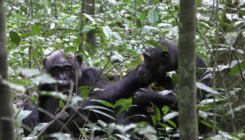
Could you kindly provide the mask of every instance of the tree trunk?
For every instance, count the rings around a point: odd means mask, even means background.
[[[28,56],[29,54],[29,69],[33,68],[32,67],[32,58],[31,54],[33,50],[33,34],[29,39],[29,45],[30,43],[29,52]],[[34,1],[30,0],[29,11],[30,21],[32,24],[33,21],[33,2]],[[30,32],[32,32],[32,25],[31,23],[30,26]]]
[[[180,0],[180,17],[179,28],[180,32],[179,33],[179,54],[178,59],[179,65],[178,63],[179,77],[179,94],[178,92],[179,97],[178,101],[179,111],[179,122],[180,136],[180,140],[197,140],[198,138],[197,116],[196,105],[196,66],[195,43],[196,21],[196,5],[195,0]]]
[[[85,34],[86,33],[81,33],[81,36],[82,40],[81,44],[79,48],[79,50],[83,50],[85,49],[84,46],[85,45],[84,41],[84,37],[86,38],[86,42],[90,44],[93,47],[91,48],[90,49],[88,48],[90,47],[86,46],[86,50],[90,52],[93,52],[93,50],[89,50],[92,49],[93,49],[97,46],[95,46],[96,42],[96,39],[94,31],[89,31],[89,32]],[[86,14],[94,16],[92,15],[94,15],[95,7],[95,1],[93,0],[82,0],[82,14]],[[82,24],[87,23],[90,21],[87,19],[82,21]]]
[[[13,130],[13,122],[5,119],[11,119],[12,117],[12,100],[10,90],[5,84],[4,86],[2,80],[0,80],[0,89],[1,93],[0,104],[0,140],[12,140],[14,139]],[[5,29],[5,15],[4,11],[3,0],[0,0],[0,61],[1,59],[0,68],[0,73],[1,79],[7,80],[8,76],[7,71],[7,55],[5,37],[6,36]]]

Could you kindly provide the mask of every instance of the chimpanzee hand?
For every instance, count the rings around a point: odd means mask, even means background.
[[[24,111],[32,111],[27,117],[22,120],[22,122],[24,130],[24,135],[27,136],[31,133],[32,130],[34,130],[34,127],[38,125],[39,121],[38,114],[38,110],[29,103],[24,106]]]
[[[59,113],[58,119],[59,119],[64,122],[64,121],[68,121],[69,118],[73,116],[73,115],[79,111],[78,107],[77,107],[74,105],[69,105],[67,106],[66,106],[64,111],[60,114]],[[59,109],[56,114],[58,114],[58,112],[59,112],[63,109]]]
[[[56,116],[59,112],[60,113],[58,117],[58,119],[59,119],[64,122],[67,121],[69,120],[67,119],[71,118],[69,117],[73,115],[72,112],[75,112],[76,109],[75,106],[68,105],[68,107],[67,105],[62,113],[61,110],[63,109],[59,109],[55,112]]]
[[[34,127],[38,125],[38,113],[35,113],[37,112],[33,110],[26,118],[22,120],[22,123],[26,126],[27,126],[32,130],[34,130]]]
[[[154,94],[154,92],[153,92],[149,89],[143,88],[139,88],[141,89],[137,90],[135,94],[133,99],[134,103],[134,104],[139,105],[147,105],[151,99],[152,94]]]
[[[64,110],[63,113],[62,111],[60,115],[59,113],[58,119],[62,121],[63,122],[69,121],[68,120],[70,116],[69,113]]]

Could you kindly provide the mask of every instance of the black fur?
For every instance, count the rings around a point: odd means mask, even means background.
[[[138,71],[139,79],[141,81],[147,82],[148,81],[153,81],[157,86],[164,87],[164,90],[175,90],[175,85],[172,81],[171,77],[167,76],[167,72],[174,71],[178,72],[178,49],[177,45],[171,42],[165,41],[161,41],[158,43],[162,46],[166,46],[168,50],[164,50],[158,47],[154,48],[150,48],[143,53],[144,57],[144,61],[141,65]],[[134,96],[134,104],[139,105],[136,107],[132,107],[129,111],[129,115],[141,113],[149,117],[135,117],[130,120],[131,122],[135,122],[142,119],[153,125],[151,118],[150,113],[147,112],[145,108],[150,105],[150,102],[154,104],[161,110],[163,106],[168,106],[173,110],[178,111],[178,107],[177,98],[172,92],[170,94],[164,95],[155,92],[147,89],[139,89]],[[213,83],[212,78],[202,79],[205,70],[197,73],[196,77],[198,81],[208,86],[212,87]],[[196,67],[201,68],[205,68],[206,66],[205,62],[200,56],[196,54]],[[197,99],[200,100],[206,98],[207,92],[203,90],[197,89]],[[176,116],[173,120],[178,127],[178,120]]]
[[[78,81],[78,86],[74,85],[73,89],[73,93],[78,93],[80,96],[80,92],[77,87],[87,86],[91,87],[91,86],[95,85],[95,87],[102,88],[102,90],[97,90],[89,95],[89,99],[83,102],[78,102],[77,105],[82,107],[78,108],[74,106],[68,107],[63,115],[58,120],[65,123],[70,120],[65,127],[76,136],[80,134],[80,132],[77,126],[82,127],[89,121],[94,123],[100,120],[108,123],[114,121],[116,121],[97,113],[90,109],[83,109],[89,105],[102,105],[97,102],[90,101],[94,99],[104,100],[112,103],[120,99],[125,98],[131,97],[135,91],[142,87],[147,87],[150,83],[150,81],[144,82],[139,81],[137,75],[138,71],[138,67],[132,72],[123,79],[115,83],[109,85],[105,85],[103,81],[99,76],[101,72],[94,68],[81,66],[82,60],[79,56],[75,56],[73,53],[69,53],[65,54],[71,58],[65,60],[63,51],[56,51],[44,60],[44,67],[47,72],[53,77],[59,80],[63,80],[63,82],[54,84],[41,84],[39,91],[53,91],[57,90],[66,94],[71,87],[71,82],[72,80],[74,84],[76,80]],[[57,112],[60,100],[54,97],[48,96],[39,96],[39,108],[45,110],[54,116]],[[38,121],[34,116],[36,116],[37,112],[35,108],[30,108],[33,112],[26,118],[23,121],[24,124],[32,128],[33,128],[31,124],[33,120]],[[47,128],[45,133],[49,134],[61,131],[62,126],[59,122],[55,121],[49,128]],[[52,118],[42,111],[38,111],[39,122],[48,122],[52,120]],[[114,113],[102,111],[116,118],[124,119],[123,115],[117,117]],[[74,114],[75,112],[75,117],[71,118]],[[76,77],[75,72],[78,72]],[[117,107],[116,110],[120,110]],[[26,132],[25,135],[29,135]]]

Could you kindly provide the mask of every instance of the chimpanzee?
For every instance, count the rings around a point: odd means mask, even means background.
[[[137,73],[138,79],[142,82],[153,81],[157,86],[162,87],[166,90],[174,90],[175,86],[170,76],[167,75],[167,72],[174,71],[178,72],[178,49],[177,45],[171,42],[167,41],[159,41],[159,45],[167,47],[167,50],[158,47],[152,48],[147,49],[143,54],[144,58],[144,62],[140,66]],[[149,117],[142,118],[144,120],[152,123],[149,112],[144,109],[150,102],[157,106],[160,110],[163,106],[167,106],[173,110],[178,111],[178,107],[177,98],[175,94],[171,93],[165,95],[154,92],[145,88],[140,88],[135,94],[133,100],[134,104],[138,105],[138,107],[131,107],[129,112],[140,112],[144,114]],[[213,82],[212,78],[208,78],[202,79],[204,75],[205,70],[197,73],[196,76],[197,80],[206,85],[212,87]],[[196,67],[205,69],[206,65],[203,59],[196,53]],[[208,93],[205,91],[197,88],[197,99],[200,100],[204,99]],[[140,117],[133,118],[133,116],[130,121],[135,122],[140,119]],[[178,127],[178,120],[176,116],[173,120]]]
[[[84,127],[84,124],[89,121],[94,122],[101,120],[108,123],[112,121],[111,119],[93,111],[94,110],[84,109],[85,106],[97,104],[99,103],[91,100],[92,99],[97,99],[106,101],[110,102],[114,102],[120,99],[125,98],[131,97],[135,91],[142,87],[147,87],[152,81],[150,80],[145,82],[138,79],[137,75],[139,66],[133,71],[124,78],[117,82],[106,86],[100,76],[100,71],[95,68],[91,67],[86,67],[82,66],[82,59],[78,54],[77,56],[73,53],[66,53],[62,50],[58,50],[43,60],[43,65],[46,72],[56,79],[62,81],[55,84],[41,84],[38,91],[58,91],[68,95],[70,89],[73,88],[73,93],[78,93],[80,96],[80,92],[77,87],[86,86],[90,87],[94,85],[96,87],[101,88],[101,90],[97,90],[93,92],[89,95],[89,99],[82,102],[77,102],[76,106],[82,106],[78,109],[75,105],[67,108],[64,114],[58,119],[65,124],[67,122],[66,128],[75,135],[79,135],[80,131],[78,127]],[[24,107],[28,110],[32,110],[32,113],[26,118],[23,121],[24,124],[32,128],[36,125],[38,121],[41,123],[48,122],[53,119],[48,115],[42,111],[35,109],[28,104]],[[51,96],[47,96],[39,95],[39,102],[38,107],[48,112],[53,115],[55,115],[59,106],[60,101],[61,100]],[[45,134],[49,134],[61,131],[62,125],[56,121],[52,124],[46,129]],[[26,130],[25,136],[30,133]],[[115,114],[109,114],[109,112],[105,112],[112,116]],[[119,119],[124,118],[122,115]],[[78,83],[76,87],[75,83]],[[76,113],[75,116],[72,114]],[[73,87],[70,85],[74,85]]]

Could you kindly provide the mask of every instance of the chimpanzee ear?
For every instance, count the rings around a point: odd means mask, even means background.
[[[162,55],[162,61],[163,63],[167,63],[169,59],[169,53],[167,51],[163,51],[161,55]]]
[[[150,53],[146,52],[143,53],[144,59],[145,60],[149,60],[150,58]]]
[[[47,60],[48,62],[47,58],[44,58],[43,61],[43,66],[46,71],[47,66],[47,62],[48,64]]]
[[[77,55],[76,58],[79,65],[81,66],[83,62],[83,59],[81,55]]]

